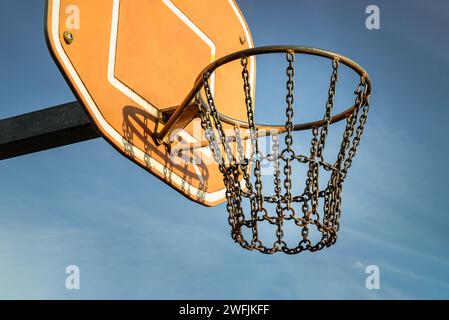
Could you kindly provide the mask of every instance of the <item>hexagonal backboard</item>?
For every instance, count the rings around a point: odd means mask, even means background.
[[[158,145],[153,138],[158,129],[161,111],[169,111],[179,105],[192,87],[196,78],[202,69],[216,59],[233,52],[253,47],[251,35],[243,16],[234,0],[47,0],[47,12],[46,33],[49,49],[73,91],[104,138],[125,156],[193,200],[206,205],[215,205],[226,199],[221,175],[208,147],[195,150],[195,161],[173,161],[173,156],[165,145]],[[238,63],[232,63],[212,74],[210,81],[212,90],[218,104],[223,106],[220,111],[236,119],[245,119],[244,95],[242,88],[241,70]],[[191,117],[176,134],[189,143],[195,143],[202,137],[197,118]],[[250,60],[251,82],[255,81],[255,62]]]

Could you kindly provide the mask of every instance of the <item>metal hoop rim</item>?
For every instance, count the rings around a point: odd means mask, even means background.
[[[258,55],[277,53],[286,53],[290,52],[318,56],[332,60],[336,60],[350,68],[358,74],[365,82],[366,86],[366,93],[365,100],[362,105],[368,105],[371,92],[371,80],[366,70],[353,60],[337,53],[317,48],[311,47],[292,45],[274,45],[270,46],[257,47],[235,52],[220,58],[209,64],[202,70],[197,78],[193,87],[159,133],[157,137],[157,141],[162,141],[185,110],[198,94],[203,86],[203,76],[208,73],[211,74],[220,67],[226,64],[242,58]],[[321,120],[297,124],[293,126],[293,131],[309,130],[316,127],[320,127],[325,123]],[[349,107],[344,111],[336,115],[331,118],[331,124],[342,120],[351,115],[357,106],[355,105]],[[246,122],[229,117],[223,114],[219,114],[221,120],[226,123],[244,128],[248,126]],[[255,128],[274,129],[283,129],[283,125],[257,124]]]
[[[292,45],[275,45],[269,46],[257,47],[235,52],[215,60],[203,69],[195,81],[195,84],[202,81],[203,75],[208,72],[212,73],[217,69],[227,63],[246,57],[275,53],[286,53],[291,52],[317,56],[323,57],[332,60],[336,59],[340,63],[342,63],[356,72],[361,78],[365,78],[368,87],[367,92],[368,97],[371,93],[371,80],[367,71],[356,62],[351,59],[340,54],[318,48]],[[196,85],[195,85],[191,92],[195,89]]]

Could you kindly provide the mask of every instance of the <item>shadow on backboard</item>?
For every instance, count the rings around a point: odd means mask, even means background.
[[[209,176],[209,171],[204,161],[197,161],[202,158],[199,154],[194,155],[200,151],[191,151],[192,155],[187,157],[171,154],[169,148],[163,145],[157,146],[153,138],[153,135],[156,129],[155,124],[157,122],[155,117],[144,110],[140,108],[132,106],[125,106],[123,109],[123,125],[122,127],[126,154],[132,158],[136,157],[134,149],[138,148],[145,153],[144,159],[145,167],[150,168],[154,166],[154,161],[159,162],[164,168],[162,175],[163,180],[172,180],[172,175],[175,174],[181,177],[183,181],[181,189],[187,189],[188,185],[192,184],[201,190],[206,189]]]

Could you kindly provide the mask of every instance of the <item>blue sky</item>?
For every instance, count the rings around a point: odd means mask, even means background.
[[[373,83],[372,107],[365,136],[344,190],[342,224],[337,245],[323,251],[292,256],[279,255],[267,256],[242,250],[231,241],[224,204],[210,209],[192,203],[117,153],[110,145],[100,139],[0,162],[0,298],[51,298],[74,299],[86,298],[167,299],[310,299],[384,299],[449,298],[448,178],[449,144],[447,138],[448,105],[447,101],[449,65],[449,3],[443,0],[423,1],[297,1],[239,0],[239,4],[251,28],[255,45],[298,44],[324,48],[347,55],[359,62],[370,73]],[[15,115],[70,101],[74,98],[48,53],[43,34],[44,1],[23,1],[1,0],[0,6],[1,118]],[[69,291],[65,288],[65,267],[72,264],[79,265],[81,272],[81,290]],[[381,12],[381,29],[373,31],[365,29],[365,8],[370,4],[379,5]],[[381,273],[381,290],[365,289],[365,265],[378,265]],[[258,90],[257,101],[272,101],[268,90]],[[325,99],[324,91],[305,91],[304,95]],[[269,63],[267,68],[280,68]],[[267,89],[276,84],[267,82]]]

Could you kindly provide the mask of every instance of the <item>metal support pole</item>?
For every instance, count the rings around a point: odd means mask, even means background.
[[[67,145],[100,137],[80,104],[76,101],[64,104],[29,113],[1,120],[0,121],[0,160],[11,158],[40,151]]]

